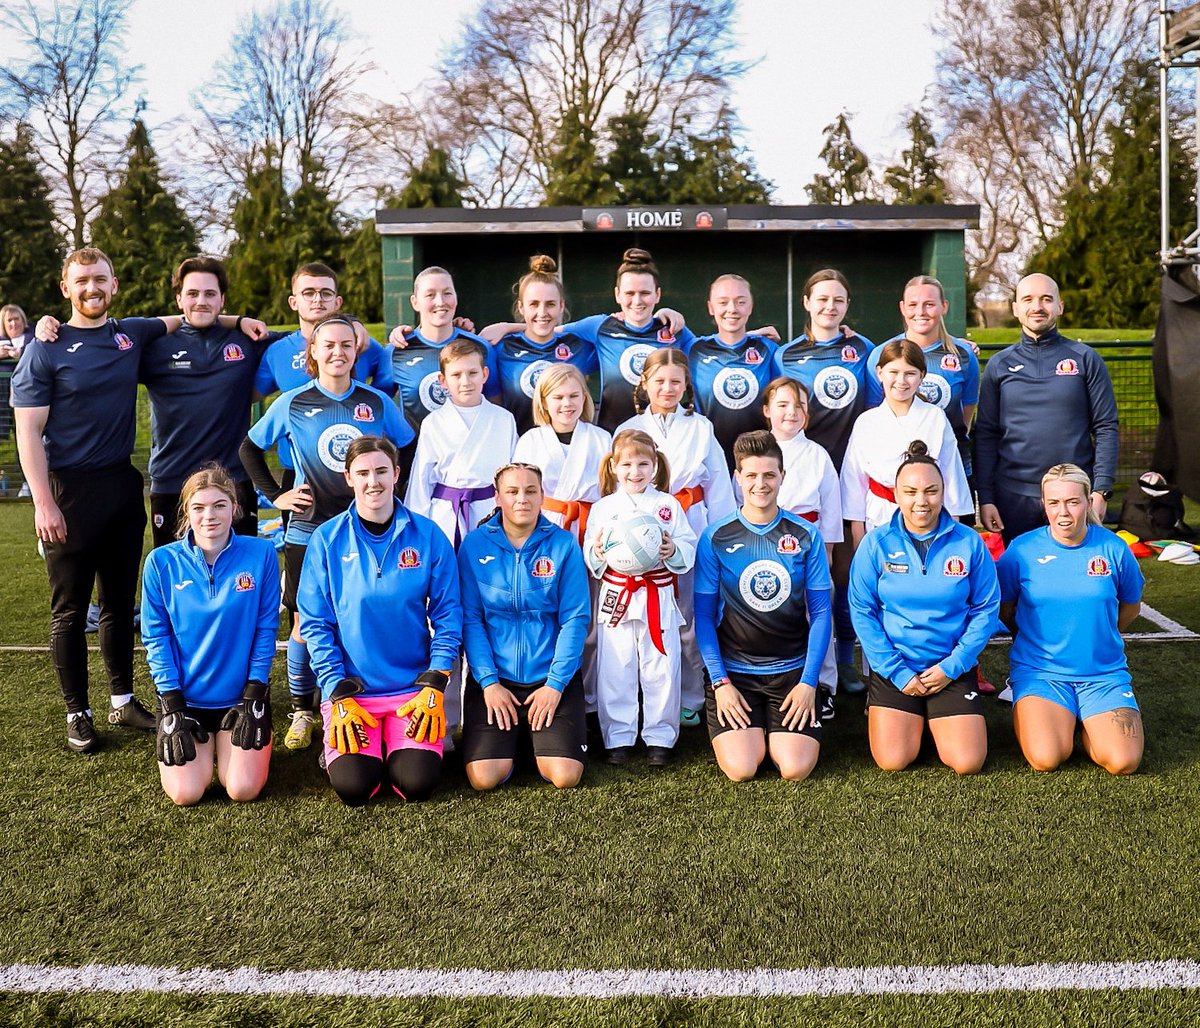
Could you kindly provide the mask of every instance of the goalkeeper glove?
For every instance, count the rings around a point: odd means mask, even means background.
[[[227,712],[221,723],[221,731],[232,731],[232,745],[245,750],[262,750],[272,741],[272,722],[268,684],[252,680],[247,682],[241,700]]]
[[[421,688],[419,693],[397,710],[397,715],[411,717],[405,735],[418,742],[424,741],[432,744],[440,741],[445,737],[446,721],[444,703],[444,688],[450,678],[447,672],[429,670],[418,676],[415,684]]]
[[[379,723],[376,718],[362,708],[352,697],[362,692],[363,686],[359,680],[347,678],[340,682],[331,695],[331,722],[326,743],[340,754],[356,754],[369,743],[365,728],[377,728]]]
[[[196,758],[196,742],[208,742],[208,732],[193,718],[186,715],[186,703],[182,690],[172,689],[160,695],[161,709],[158,716],[156,746],[158,761],[167,766],[181,766]]]

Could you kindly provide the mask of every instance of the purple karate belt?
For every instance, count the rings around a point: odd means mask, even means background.
[[[473,502],[495,497],[495,487],[491,485],[469,488],[449,486],[441,483],[435,483],[432,492],[433,498],[447,500],[452,506],[455,517],[455,530],[453,543],[455,550],[459,547],[462,536],[462,526],[469,525],[469,509]]]

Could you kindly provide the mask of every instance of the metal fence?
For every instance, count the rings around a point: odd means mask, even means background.
[[[1087,343],[1104,359],[1112,380],[1119,413],[1120,440],[1117,484],[1129,484],[1150,467],[1159,418],[1159,414],[1154,396],[1152,369],[1152,340]],[[980,344],[980,364],[1010,344]]]
[[[1151,358],[1152,341],[1144,340],[1088,343],[1103,357],[1112,377],[1120,414],[1120,449],[1118,483],[1130,483],[1149,467],[1158,423],[1158,411],[1154,400]],[[14,364],[4,361],[0,366],[0,495],[16,496],[23,481],[17,457],[12,415],[9,405],[9,382]],[[148,396],[144,388],[138,387],[137,436],[133,461],[142,471],[146,471],[150,450],[150,408]],[[981,364],[1009,344],[985,344],[980,347]]]

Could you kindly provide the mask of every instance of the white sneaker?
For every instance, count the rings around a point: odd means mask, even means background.
[[[301,750],[306,749],[311,745],[314,732],[320,727],[321,723],[317,712],[306,710],[296,710],[291,713],[291,723],[284,740],[285,748],[292,750]]]

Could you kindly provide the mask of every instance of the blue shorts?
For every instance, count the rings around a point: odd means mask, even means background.
[[[1121,708],[1140,710],[1130,683],[1111,677],[1089,680],[1072,680],[1031,678],[1018,678],[1014,675],[1011,679],[1014,705],[1022,699],[1032,696],[1043,698],[1064,707],[1081,720]]]

